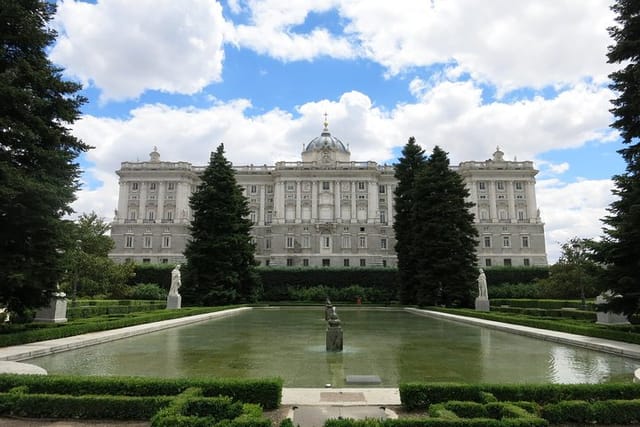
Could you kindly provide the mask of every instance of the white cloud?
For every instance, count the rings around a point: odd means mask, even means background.
[[[480,3],[474,0],[441,1],[387,0],[345,0],[292,2],[283,0],[247,1],[253,22],[234,27],[230,40],[239,45],[285,61],[305,59],[326,55],[337,58],[366,57],[386,67],[390,75],[434,64],[456,64],[446,71],[451,79],[466,71],[476,80],[488,81],[497,86],[500,94],[521,87],[543,87],[577,83],[588,77],[601,84],[612,69],[605,61],[606,48],[610,41],[606,29],[613,24],[613,14],[609,9],[610,1],[598,0],[529,0],[525,1],[495,0]],[[305,34],[292,32],[292,28],[303,23],[311,12],[322,13],[333,9],[340,15],[343,33],[332,36],[322,28],[316,28]]]
[[[209,0],[183,0],[179,2],[168,0],[102,0],[95,4],[68,0],[59,3],[55,21],[61,34],[50,55],[53,61],[65,67],[67,73],[76,76],[86,84],[91,84],[101,89],[101,100],[118,100],[137,97],[147,90],[191,94],[196,93],[212,82],[220,80],[224,55],[222,47],[225,25],[220,4]]]

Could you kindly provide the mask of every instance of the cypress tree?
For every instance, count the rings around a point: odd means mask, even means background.
[[[236,180],[235,173],[230,162],[225,157],[223,144],[219,144],[202,176],[202,181],[190,198],[190,206],[193,212],[193,219],[191,223],[191,239],[186,248],[185,255],[187,262],[184,292],[186,301],[206,305],[221,305],[255,300],[259,278],[255,272],[254,246],[250,234],[252,223],[248,218],[249,213],[248,202]]]
[[[469,211],[473,204],[466,201],[469,194],[462,177],[450,168],[447,153],[436,146],[416,179],[415,190],[415,220],[414,231],[417,280],[416,301],[420,305],[470,306],[478,273],[476,266],[477,261],[476,250],[478,232],[473,223],[473,214]]]
[[[72,249],[70,239],[64,238],[69,228],[62,217],[72,212],[70,204],[75,198],[80,170],[76,160],[79,154],[91,148],[72,136],[68,128],[79,116],[79,108],[87,100],[76,93],[82,88],[79,84],[62,80],[62,69],[55,66],[47,59],[46,50],[55,40],[56,34],[48,25],[56,11],[54,2],[35,0],[7,0],[0,2],[0,255],[0,304],[17,313],[43,305],[48,301],[48,293],[54,291],[63,271],[61,259],[63,253]]]
[[[610,86],[617,94],[617,98],[612,100],[613,107],[610,111],[614,114],[615,119],[611,126],[619,131],[625,147],[618,151],[626,162],[625,172],[613,177],[615,187],[613,192],[618,198],[608,207],[609,215],[602,220],[605,224],[604,237],[600,243],[596,245],[596,260],[607,266],[601,281],[605,290],[611,290],[623,297],[613,299],[609,304],[608,309],[630,315],[640,310],[640,68],[640,3],[636,0],[617,0],[611,8],[617,14],[616,21],[618,25],[608,29],[616,44],[609,47],[608,63],[624,64],[623,68],[610,74],[612,82]]]
[[[415,187],[416,176],[424,168],[425,160],[424,150],[417,144],[414,137],[410,137],[407,143],[403,148],[401,157],[395,167],[395,177],[398,182],[394,194],[394,200],[396,213],[393,226],[396,239],[395,248],[398,260],[399,297],[402,304],[416,304],[417,270],[415,248],[420,243],[415,241]]]

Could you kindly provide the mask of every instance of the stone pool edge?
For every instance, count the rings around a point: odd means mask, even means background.
[[[232,309],[173,319],[109,330],[90,333],[68,337],[31,343],[0,348],[0,361],[21,361],[103,343],[171,328],[237,314],[252,309],[251,307],[242,307]]]
[[[405,307],[405,311],[418,315],[443,319],[480,326],[503,331],[519,335],[531,337],[548,341],[577,346],[593,350],[621,356],[633,359],[640,360],[640,345],[605,339],[549,330],[541,329],[495,321],[420,309]]]

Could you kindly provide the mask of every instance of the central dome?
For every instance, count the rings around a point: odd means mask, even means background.
[[[333,151],[337,151],[345,153],[349,153],[344,144],[337,138],[331,135],[328,129],[328,124],[325,120],[324,124],[324,128],[320,136],[313,139],[308,143],[304,151],[305,152],[317,151],[325,149],[328,149]]]

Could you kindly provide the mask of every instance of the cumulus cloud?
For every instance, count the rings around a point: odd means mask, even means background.
[[[223,34],[226,26],[219,3],[208,0],[185,0],[178,2],[170,0],[102,0],[94,4],[72,0],[59,2],[55,21],[60,33],[57,42],[50,54],[52,61],[65,67],[67,73],[76,77],[88,85],[92,85],[100,89],[102,101],[135,98],[147,90],[156,90],[171,93],[193,94],[213,82],[220,80],[224,55],[223,46]]]

